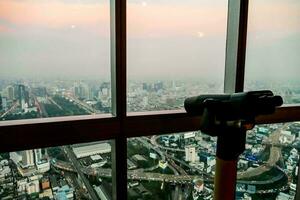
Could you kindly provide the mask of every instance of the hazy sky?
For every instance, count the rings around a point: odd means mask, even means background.
[[[85,78],[110,77],[110,43],[109,38],[110,32],[109,1],[99,0],[0,0],[0,75],[7,76],[66,77]],[[202,78],[223,80],[224,72],[226,36],[227,0],[128,0],[128,72],[129,78]],[[291,77],[297,78],[300,73],[300,9],[300,0],[253,0],[250,5],[249,22],[249,32],[246,73],[248,77],[270,78]]]

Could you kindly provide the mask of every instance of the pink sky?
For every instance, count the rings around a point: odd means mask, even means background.
[[[128,26],[129,36],[161,36],[184,35],[188,36],[195,35],[208,35],[223,34],[226,29],[226,15],[227,9],[222,6],[214,5],[206,5],[199,7],[187,4],[177,4],[171,5],[155,3],[148,3],[141,1],[141,3],[132,3],[128,2]],[[49,1],[41,1],[27,0],[22,1],[0,0],[0,19],[16,26],[27,27],[59,28],[78,27],[98,29],[96,27],[100,25],[109,26],[109,5],[108,1],[100,3],[66,3],[57,0]],[[252,31],[269,31],[271,30],[284,32],[283,30],[300,32],[299,24],[300,20],[300,6],[296,6],[291,3],[280,2],[276,1],[272,5],[256,1],[250,2],[249,19],[249,25]],[[11,31],[13,27],[8,27],[0,22],[0,31],[4,32]],[[278,17],[279,12],[281,16]]]
[[[109,23],[109,4],[69,4],[57,1],[42,2],[40,1],[20,1],[0,0],[0,19],[3,19],[8,22],[18,26],[23,26],[53,28],[61,28],[68,27],[73,25],[80,26],[90,26],[94,27],[96,25]]]
[[[131,36],[143,36],[148,35],[157,36],[166,35],[164,36],[176,35],[193,35],[197,36],[199,32],[206,34],[223,34],[226,27],[226,15],[227,9],[223,7],[210,7],[212,6],[195,7],[192,5],[175,5],[171,6],[167,5],[151,4],[136,4],[128,3],[128,29]],[[109,3],[97,3],[85,4],[65,3],[58,1],[49,1],[45,2],[37,1],[22,1],[0,0],[0,18],[14,25],[24,27],[62,28],[73,26],[93,28],[100,25],[109,25]],[[0,30],[4,30],[3,26]]]

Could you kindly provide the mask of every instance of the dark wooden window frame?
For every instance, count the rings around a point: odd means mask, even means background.
[[[57,117],[58,118],[38,119],[8,121],[0,122],[0,152],[6,152],[20,150],[54,146],[103,140],[113,140],[112,156],[115,161],[113,165],[113,199],[125,199],[127,192],[127,138],[152,135],[153,134],[174,133],[199,130],[201,117],[192,117],[187,115],[184,110],[161,111],[134,113],[127,113],[126,108],[126,86],[127,82],[126,67],[126,0],[111,0],[111,67],[112,101],[112,114],[89,116]],[[247,34],[248,0],[229,0],[228,5],[227,36],[225,70],[224,92],[229,93],[243,91],[244,83],[245,62]],[[256,123],[261,124],[300,121],[300,105],[287,105],[277,109],[275,114],[256,118]],[[299,192],[297,192],[297,198],[299,198]]]

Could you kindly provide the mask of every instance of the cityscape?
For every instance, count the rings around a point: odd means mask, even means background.
[[[4,153],[0,153],[0,199],[6,200],[13,199],[93,199],[112,199],[112,172],[111,141],[100,141],[84,144],[72,144],[64,146]],[[177,199],[200,200],[213,199],[213,183],[215,168],[216,138],[208,136],[198,131],[163,135],[159,134],[147,137],[130,138],[127,143],[128,199]],[[245,200],[271,199],[294,200],[297,185],[300,142],[300,123],[295,122],[280,124],[259,125],[247,133],[246,151],[239,158],[236,192],[236,199]],[[111,112],[111,90],[110,81],[76,80],[24,80],[10,78],[0,80],[0,121],[82,115],[95,115]],[[223,82],[196,80],[158,80],[146,81],[130,80],[128,84],[127,107],[128,112],[183,109],[183,102],[186,97],[209,93],[223,93]],[[300,97],[299,82],[273,82],[253,81],[246,83],[245,90],[264,89],[272,89],[274,93],[283,96],[285,103],[300,103]]]

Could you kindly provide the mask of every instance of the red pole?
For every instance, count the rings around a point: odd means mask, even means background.
[[[234,200],[235,198],[236,185],[237,169],[237,160],[223,160],[217,157],[216,160],[216,166],[214,184],[214,200]]]

